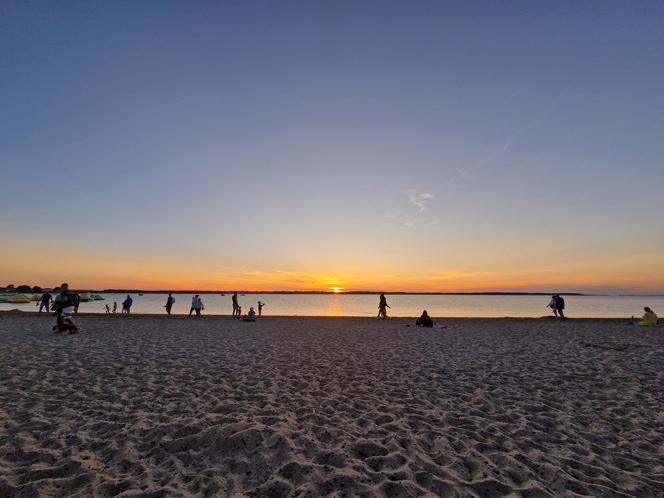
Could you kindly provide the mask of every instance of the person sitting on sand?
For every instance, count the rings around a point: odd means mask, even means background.
[[[558,317],[558,310],[556,306],[556,295],[552,295],[549,304],[548,303],[547,307],[551,308],[555,317]]]
[[[638,325],[643,326],[656,326],[658,322],[658,317],[652,309],[648,307],[644,307],[644,314],[640,321],[636,322],[634,316],[632,316],[630,324]]]
[[[390,307],[387,303],[386,298],[384,294],[380,294],[379,307],[379,311],[377,317],[377,318],[381,319],[382,318],[383,320],[387,319],[387,308],[391,308]]]
[[[130,310],[133,303],[133,300],[130,295],[127,295],[126,299],[123,301],[122,306],[122,313],[130,314]]]
[[[416,321],[416,326],[431,328],[434,326],[434,322],[428,314],[426,310],[423,310],[422,314]]]
[[[253,307],[250,307],[249,311],[247,315],[242,316],[243,321],[255,322],[256,320],[256,314]]]

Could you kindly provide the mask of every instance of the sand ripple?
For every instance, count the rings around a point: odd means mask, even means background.
[[[448,330],[417,330],[398,320],[274,318],[250,325],[222,318],[80,317],[84,332],[76,336],[51,336],[46,318],[7,316],[0,318],[0,497],[65,496],[125,497],[198,496],[302,497],[333,496],[445,497],[664,496],[664,329],[635,330],[609,320],[555,322],[544,320],[448,320]]]

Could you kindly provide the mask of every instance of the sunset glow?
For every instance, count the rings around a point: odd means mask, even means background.
[[[480,10],[441,3],[413,7],[353,5],[351,15],[334,3],[302,3],[298,8],[258,7],[250,3],[163,7],[156,19],[153,7],[140,3],[100,7],[96,15],[67,5],[45,10],[19,2],[0,17],[3,69],[0,130],[2,185],[0,284],[55,286],[65,280],[78,288],[168,290],[483,292],[488,291],[569,291],[603,293],[664,293],[662,100],[664,43],[656,16],[624,17],[619,10],[575,6],[575,24],[569,24],[569,6],[553,3],[530,9],[487,4]],[[487,25],[502,27],[487,37]]]

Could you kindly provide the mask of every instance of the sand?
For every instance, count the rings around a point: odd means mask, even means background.
[[[72,336],[50,335],[51,318],[5,314],[0,323],[0,496],[252,496],[443,496],[447,497],[664,496],[664,329],[630,328],[615,320],[449,319],[445,330],[407,327],[411,320],[397,319],[384,322],[358,318],[266,318],[254,324],[223,318],[83,316],[77,320],[85,332]]]

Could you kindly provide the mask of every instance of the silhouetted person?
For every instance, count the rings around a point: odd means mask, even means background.
[[[266,303],[260,301],[259,300],[257,304],[258,306],[258,315],[259,317],[262,316],[262,310]]]
[[[49,307],[50,303],[53,299],[51,294],[47,292],[45,292],[41,297],[39,307],[39,313],[41,313],[43,308],[47,312],[49,311]]]
[[[561,320],[565,320],[566,318],[564,315],[565,302],[563,298],[559,295],[555,294],[555,308],[558,312],[559,319]]]
[[[111,307],[110,309],[109,304],[105,304],[105,310],[106,314],[110,314],[111,310]]]
[[[113,305],[112,313],[115,314],[117,311],[117,302],[114,302]]]
[[[133,303],[133,300],[130,295],[127,295],[126,299],[123,301],[122,306],[122,313],[130,314],[131,307]]]
[[[384,294],[380,294],[379,307],[378,305],[379,311],[377,317],[378,318],[385,320],[387,317],[387,308],[391,308],[390,307],[387,303],[387,302],[386,298]]]
[[[197,310],[198,306],[199,299],[199,295],[194,295],[196,296],[192,297],[191,305],[189,315],[190,316]],[[198,311],[197,314],[199,314]]]
[[[248,314],[244,317],[243,316],[243,320],[247,321],[252,322],[256,321],[256,314],[253,307],[250,307]]]
[[[416,326],[431,328],[435,325],[433,321],[428,314],[426,310],[424,310],[421,315],[416,321]]]
[[[70,291],[67,282],[60,285],[60,293],[55,297],[56,313],[56,326],[52,327],[55,333],[62,333],[67,331],[70,333],[74,333],[78,332],[78,329],[71,318],[75,310],[77,303],[76,295]]]
[[[241,308],[239,305],[238,300],[237,293],[234,293],[232,297],[233,315],[234,318],[239,319],[241,318]]]
[[[169,293],[165,307],[167,314],[170,315],[172,307],[175,302],[175,298],[173,298],[171,293]]]
[[[202,298],[198,297],[198,299],[196,305],[196,310],[195,308],[196,315],[200,317],[201,313],[204,308]]]

